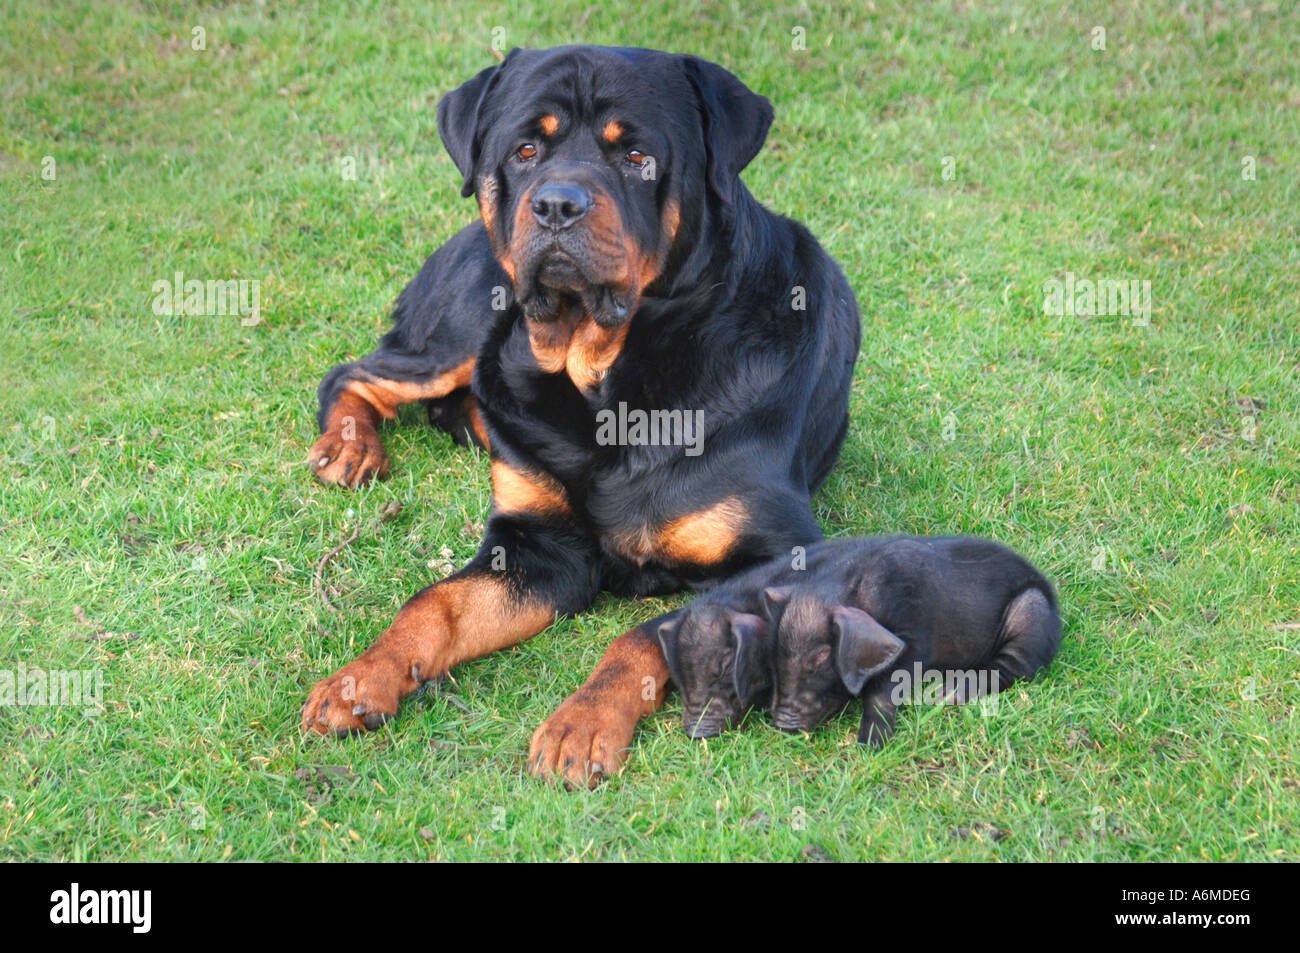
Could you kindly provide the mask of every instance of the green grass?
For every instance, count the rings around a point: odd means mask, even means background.
[[[97,718],[70,707],[0,707],[0,857],[8,859],[989,859],[1012,860],[1300,859],[1300,552],[1299,90],[1294,69],[1300,14],[1288,3],[1053,5],[1001,3],[704,4],[488,5],[2,3],[0,43],[0,375],[5,464],[0,483],[0,668],[101,669],[105,711]],[[970,532],[1019,548],[1058,580],[1067,628],[1063,651],[1047,677],[1007,692],[993,718],[971,709],[906,709],[886,750],[861,751],[852,713],[803,738],[779,734],[761,717],[708,744],[686,739],[675,700],[639,730],[628,770],[593,793],[569,794],[526,777],[523,762],[532,730],[587,675],[612,636],[681,600],[602,600],[520,648],[466,665],[377,734],[351,741],[304,739],[296,720],[308,687],[365,648],[410,593],[474,551],[490,493],[485,459],[421,425],[415,408],[385,432],[394,478],[358,494],[317,486],[301,462],[314,437],[315,386],[329,366],[372,348],[393,298],[427,254],[475,214],[435,133],[436,98],[490,62],[494,26],[509,44],[624,43],[697,53],[730,67],[777,106],[772,138],[745,178],[766,205],[805,220],[844,267],[860,299],[865,333],[844,457],[814,505],[828,534]],[[260,278],[264,320],[154,316],[150,286],[179,270],[194,278]],[[1152,318],[1045,316],[1043,283],[1069,273],[1152,282]],[[392,500],[405,508],[343,552],[328,570],[342,613],[331,615],[312,594],[315,562]],[[343,156],[358,159],[356,182],[339,176]],[[206,51],[190,50],[193,26],[206,29]]]

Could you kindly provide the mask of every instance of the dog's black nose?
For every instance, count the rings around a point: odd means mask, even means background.
[[[549,183],[537,189],[533,196],[531,204],[533,213],[539,223],[549,228],[558,229],[568,228],[586,216],[593,206],[592,198],[586,190],[577,185],[566,183]]]

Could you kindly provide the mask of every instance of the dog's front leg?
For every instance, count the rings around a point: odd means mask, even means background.
[[[363,655],[315,685],[302,710],[302,728],[314,732],[348,734],[378,727],[396,713],[401,699],[428,681],[441,677],[454,665],[524,641],[547,627],[557,616],[576,612],[588,605],[596,590],[593,545],[576,530],[564,493],[551,479],[495,460],[493,464],[493,510],[480,551],[464,569],[418,593],[403,606],[392,624]]]
[[[594,787],[602,778],[617,773],[624,764],[638,721],[662,707],[669,673],[654,633],[662,617],[626,632],[612,642],[591,676],[534,733],[529,752],[529,770],[536,777],[558,777],[571,787]]]

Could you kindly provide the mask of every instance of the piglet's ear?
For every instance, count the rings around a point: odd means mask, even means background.
[[[731,618],[731,631],[735,649],[733,672],[735,689],[742,711],[757,702],[771,686],[767,625],[764,619],[755,615],[738,613]]]
[[[763,607],[768,619],[774,622],[780,617],[794,590],[794,586],[782,586],[764,588],[762,595]]]
[[[859,609],[840,605],[832,611],[832,622],[836,637],[836,667],[846,688],[855,696],[859,694],[868,679],[886,669],[896,660],[906,647],[904,642],[877,622],[871,615]]]
[[[675,614],[667,617],[656,629],[656,636],[672,680],[680,687],[681,683],[678,655],[678,638],[681,621],[681,616]]]

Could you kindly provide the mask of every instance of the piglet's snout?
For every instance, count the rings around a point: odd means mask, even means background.
[[[717,723],[702,722],[688,723],[685,725],[687,736],[694,740],[700,740],[715,737],[721,734],[722,730],[721,725]]]
[[[685,707],[683,714],[684,729],[688,736],[696,740],[714,737],[722,733],[730,717],[730,713],[715,699],[710,699],[707,704],[699,707]]]
[[[808,723],[807,716],[797,711],[786,708],[775,708],[772,713],[772,719],[775,726],[784,731],[795,732],[805,730]]]

